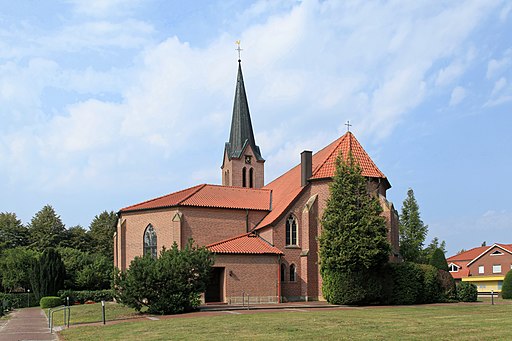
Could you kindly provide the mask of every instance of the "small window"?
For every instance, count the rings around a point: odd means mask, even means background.
[[[502,271],[501,264],[497,264],[493,265],[493,272],[494,274],[499,273],[503,272]]]
[[[290,267],[290,282],[295,282],[296,280],[296,266],[293,264],[291,264]]]
[[[156,258],[157,256],[157,236],[155,231],[152,225],[150,224],[149,224],[146,229],[144,233],[143,241],[144,243],[143,251],[143,255],[151,255],[151,257]]]
[[[297,238],[297,219],[292,215],[290,215],[286,221],[286,245],[291,245],[295,246],[298,245]]]
[[[242,172],[242,187],[246,187],[247,186],[246,179],[246,175],[247,171],[245,167],[243,167]]]
[[[504,254],[500,251],[498,250],[497,250],[493,252],[489,255],[492,256],[500,256]]]
[[[454,264],[450,264],[449,267],[449,271],[452,272],[457,272],[459,271],[459,267],[458,266]]]
[[[503,282],[504,281],[498,281],[497,288],[498,290],[502,290]]]
[[[250,168],[249,173],[249,187],[252,188],[254,187],[253,182],[254,181],[253,178],[253,168]]]
[[[482,265],[481,264],[478,268],[478,273],[480,274],[484,274],[485,270],[484,271],[484,266]]]
[[[281,264],[281,271],[280,276],[281,282],[284,282],[286,278],[286,268],[285,264]]]

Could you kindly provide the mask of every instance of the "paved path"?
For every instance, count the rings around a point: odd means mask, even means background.
[[[0,324],[0,341],[38,340],[57,340],[57,336],[54,334],[50,334],[46,317],[42,309],[36,307],[34,308],[29,308],[19,309],[12,312],[9,320],[4,324]]]

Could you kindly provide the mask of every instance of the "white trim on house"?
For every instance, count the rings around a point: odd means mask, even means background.
[[[512,252],[495,243],[492,245],[482,253],[478,256],[469,262],[466,266],[468,267],[477,260],[484,255],[490,251],[493,247],[497,247],[511,254],[512,254]]]

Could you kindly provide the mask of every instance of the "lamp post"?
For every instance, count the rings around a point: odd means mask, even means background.
[[[27,299],[27,308],[30,307],[30,289],[27,289],[27,294],[28,292]]]

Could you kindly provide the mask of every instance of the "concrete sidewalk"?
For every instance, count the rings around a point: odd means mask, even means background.
[[[38,340],[57,340],[56,334],[50,334],[46,317],[42,309],[38,307],[18,309],[11,313],[10,319],[4,324],[0,326],[0,341]]]

